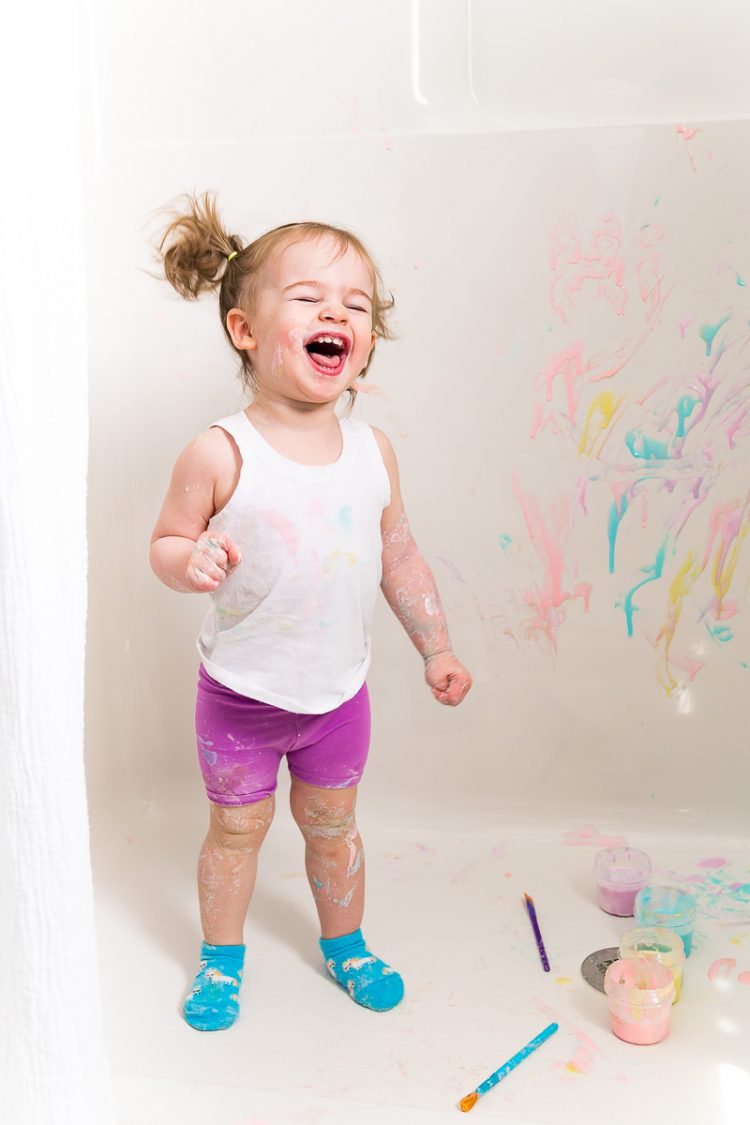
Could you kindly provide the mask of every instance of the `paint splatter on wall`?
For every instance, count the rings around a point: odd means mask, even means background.
[[[530,577],[515,587],[508,631],[518,643],[530,641],[555,654],[570,614],[586,615],[594,603],[610,605],[624,642],[649,645],[654,654],[656,678],[667,696],[693,681],[702,668],[720,653],[747,667],[748,655],[736,641],[750,579],[750,493],[747,470],[750,450],[750,306],[741,273],[723,261],[706,281],[704,301],[682,297],[681,279],[669,261],[669,237],[655,217],[661,201],[657,196],[649,214],[626,234],[620,217],[610,210],[586,231],[573,219],[558,224],[550,235],[549,264],[550,351],[535,379],[529,430],[531,464],[537,472],[555,458],[554,495],[539,496],[523,477],[534,476],[528,466],[512,475],[520,519],[514,529],[501,528],[500,547],[507,558],[511,543]]]

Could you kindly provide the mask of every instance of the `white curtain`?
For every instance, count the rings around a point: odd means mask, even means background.
[[[83,754],[83,704],[86,585],[87,363],[83,186],[85,56],[87,39],[85,10],[74,1],[5,7],[0,40],[0,500],[0,1120],[11,1125],[100,1125],[112,1121],[108,1070],[102,1043]]]

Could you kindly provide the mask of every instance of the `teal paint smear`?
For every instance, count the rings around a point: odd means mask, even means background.
[[[740,287],[746,287],[746,281],[738,274],[736,274],[736,284]]]
[[[731,314],[728,314],[720,320],[714,325],[707,324],[702,326],[700,330],[700,335],[706,345],[706,355],[710,357],[714,338],[720,329],[730,318]]]
[[[638,459],[647,460],[665,460],[669,459],[668,444],[649,438],[637,431],[629,431],[625,437],[625,442],[632,455]],[[636,437],[642,437],[642,452],[638,452],[635,447]]]
[[[667,543],[666,538],[657,554],[653,565],[641,568],[641,572],[647,576],[632,588],[626,596],[624,602],[624,611],[626,616],[628,636],[633,636],[633,615],[634,611],[633,600],[635,594],[644,585],[657,580],[662,576]]]
[[[506,553],[512,543],[512,537],[504,532],[499,535],[499,540],[501,548]]]
[[[350,530],[352,525],[352,510],[351,506],[343,506],[338,513],[338,519],[342,526],[348,530]]]
[[[620,524],[629,507],[628,497],[625,493],[621,498],[619,504],[616,500],[610,508],[608,519],[609,559],[609,574],[614,573],[615,547]]]
[[[654,202],[654,206],[656,206],[660,203],[661,197],[661,195],[657,196]]]
[[[712,627],[707,621],[706,627],[712,639],[718,643],[725,643],[733,639],[733,633],[730,627],[725,625],[719,625]]]
[[[685,437],[685,421],[691,414],[695,407],[701,401],[687,394],[679,400],[677,407],[678,420],[677,437]]]

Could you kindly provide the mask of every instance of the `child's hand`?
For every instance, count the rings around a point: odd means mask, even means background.
[[[187,566],[185,580],[190,589],[197,592],[209,592],[218,588],[225,580],[227,576],[241,561],[241,553],[228,535],[204,532],[195,543]]]
[[[457,706],[464,698],[472,686],[472,677],[452,652],[445,652],[426,659],[425,678],[434,696],[440,703],[451,706]]]

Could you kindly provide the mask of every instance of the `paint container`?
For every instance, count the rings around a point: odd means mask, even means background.
[[[684,947],[681,937],[672,930],[656,927],[635,928],[622,935],[619,945],[619,959],[643,958],[649,960],[655,960],[671,969],[674,979],[675,989],[673,1003],[677,1003],[681,993],[683,964],[685,959]]]
[[[625,847],[615,847],[600,851],[595,857],[594,864],[598,906],[608,914],[625,917],[633,915],[635,898],[638,892],[648,884],[651,876],[651,860],[647,854],[638,850]]]
[[[644,958],[628,958],[615,961],[609,967],[605,975],[605,992],[608,998],[612,1031],[620,1039],[633,1044],[648,1045],[660,1042],[667,1037],[675,986],[671,969],[657,961]]]
[[[666,928],[679,934],[682,939],[686,957],[690,956],[696,910],[696,900],[688,893],[674,886],[661,886],[651,885],[638,892],[635,902],[635,918],[639,927],[655,927]]]

